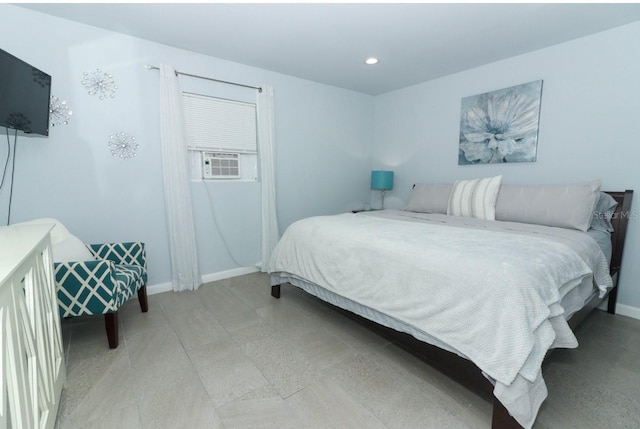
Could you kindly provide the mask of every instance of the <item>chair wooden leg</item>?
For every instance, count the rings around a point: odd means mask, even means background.
[[[118,347],[118,316],[117,311],[113,313],[107,313],[103,316],[105,316],[105,325],[107,333],[108,340],[109,346],[112,350]]]
[[[144,312],[148,312],[148,305],[147,294],[146,285],[145,285],[138,290],[138,298],[140,305],[141,311]]]

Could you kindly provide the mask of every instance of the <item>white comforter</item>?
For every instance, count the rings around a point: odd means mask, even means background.
[[[471,360],[495,382],[494,394],[523,426],[530,428],[547,393],[541,374],[541,364],[547,350],[554,347],[576,348],[577,341],[564,319],[560,299],[588,278],[593,279],[603,293],[611,284],[606,258],[593,239],[581,232],[548,227],[387,210],[383,212],[314,217],[298,221],[289,227],[275,249],[270,264],[270,272],[291,274],[418,329]]]

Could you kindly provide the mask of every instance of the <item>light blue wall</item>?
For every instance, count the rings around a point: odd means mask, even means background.
[[[164,207],[159,131],[158,72],[145,70],[145,64],[169,63],[181,71],[255,85],[268,84],[275,88],[277,208],[281,230],[297,219],[310,215],[341,212],[362,206],[369,197],[367,182],[371,161],[371,125],[373,114],[373,97],[157,44],[42,14],[3,3],[0,8],[3,23],[0,27],[1,48],[52,75],[52,93],[68,102],[74,113],[70,125],[52,128],[49,138],[19,138],[18,144],[11,223],[38,217],[56,217],[85,242],[139,240],[147,243],[151,286],[170,281],[170,264]],[[260,261],[260,183],[208,183],[217,220],[233,256],[241,265],[250,266]],[[197,181],[192,186],[201,274],[217,273],[238,267],[226,249],[213,220],[205,185]],[[119,88],[114,99],[101,101],[88,95],[80,83],[84,71],[92,71],[99,67],[113,75]],[[126,161],[113,158],[107,149],[109,135],[122,130],[136,137],[140,145],[137,158]],[[214,94],[253,99],[255,92],[185,78],[183,88]],[[8,188],[0,191],[0,219],[7,219]],[[0,142],[0,160],[5,160],[7,144]]]
[[[375,104],[373,167],[378,168],[388,167],[396,171],[394,190],[387,195],[385,203],[390,207],[403,207],[406,203],[414,182],[452,182],[457,179],[484,177],[502,174],[504,183],[525,184],[573,183],[602,177],[604,190],[635,189],[634,214],[640,206],[640,189],[638,125],[640,118],[640,21],[632,24],[566,43],[392,92],[376,97]],[[457,166],[461,98],[532,81],[543,79],[542,98],[537,161],[532,163]],[[629,226],[621,283],[619,303],[640,308],[640,245],[638,219],[632,219]]]
[[[157,71],[146,71],[145,64],[171,63],[177,70],[257,85],[264,83],[274,86],[276,109],[276,161],[277,207],[281,231],[297,219],[312,215],[338,213],[361,207],[372,198],[372,206],[379,204],[377,192],[369,193],[369,169],[391,167],[396,173],[394,190],[386,194],[386,207],[403,207],[414,182],[449,182],[453,180],[502,174],[506,183],[567,183],[602,177],[605,189],[640,189],[640,178],[636,165],[640,155],[636,129],[640,107],[640,22],[393,92],[373,97],[189,52],[2,4],[1,47],[53,76],[53,94],[67,101],[74,112],[70,125],[52,129],[49,138],[19,138],[12,215],[13,222],[39,217],[57,217],[86,242],[141,240],[147,242],[151,284],[165,283],[171,279],[163,195],[159,134]],[[463,97],[540,79],[544,79],[537,163],[472,166],[457,166],[460,101]],[[251,265],[259,261],[259,183],[208,184],[218,222],[233,256],[229,256],[213,220],[204,183],[192,183],[201,273],[216,273],[237,267],[234,258],[242,265]],[[637,219],[630,223],[619,302],[640,308],[640,266],[634,262],[640,255]],[[119,87],[115,100],[100,101],[87,95],[80,83],[83,71],[91,71],[99,67],[113,74]],[[109,135],[122,130],[136,136],[140,144],[137,158],[128,162],[112,158],[106,147]],[[233,91],[236,98],[253,97],[251,92],[185,79],[184,86],[218,95]],[[8,190],[0,190],[0,219],[6,219]],[[0,160],[4,160],[6,146],[0,142]]]

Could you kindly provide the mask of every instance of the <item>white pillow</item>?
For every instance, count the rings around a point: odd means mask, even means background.
[[[89,261],[97,260],[82,241],[76,236],[70,234],[67,238],[57,244],[53,244],[52,251],[54,262],[66,262]]]
[[[72,235],[64,226],[59,220],[52,218],[39,218],[28,221],[17,223],[13,225],[53,224],[55,225],[51,231],[51,239],[53,245],[60,243]]]
[[[502,175],[489,178],[456,181],[453,186],[448,202],[447,215],[471,217],[488,220],[495,220],[495,205],[501,182]]]

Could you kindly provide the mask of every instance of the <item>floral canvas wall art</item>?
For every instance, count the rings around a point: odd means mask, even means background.
[[[522,162],[535,162],[536,158],[542,84],[542,80],[532,82],[468,97],[462,98],[459,153],[459,165]]]

